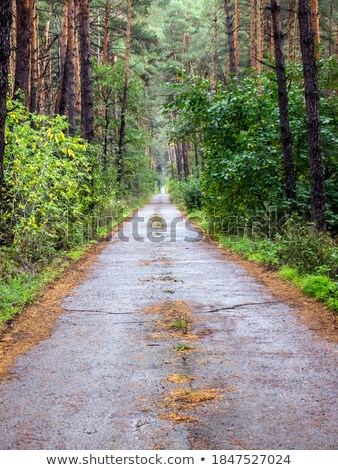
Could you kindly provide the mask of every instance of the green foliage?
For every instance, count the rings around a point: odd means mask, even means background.
[[[296,268],[302,274],[310,273],[327,274],[334,279],[338,274],[338,248],[333,241],[328,235],[317,232],[311,224],[305,224],[295,220],[290,219],[286,224],[282,235],[278,237],[278,255],[280,264],[288,265]]]
[[[202,191],[199,179],[194,175],[190,175],[187,180],[175,180],[171,179],[167,184],[167,190],[171,196],[173,201],[181,208],[189,211],[196,210],[200,210],[202,206]]]
[[[69,240],[75,237],[77,231],[81,229],[86,213],[92,201],[92,162],[88,153],[88,145],[79,138],[67,136],[68,123],[61,115],[54,118],[29,114],[19,102],[9,103],[9,117],[7,123],[6,139],[7,141],[4,170],[4,200],[1,217],[1,243],[16,247],[20,252],[20,257],[35,260],[46,257],[56,249],[65,248]]]
[[[303,283],[302,288],[305,294],[312,296],[316,298],[321,301],[327,301],[330,297],[334,298],[334,295],[337,294],[337,287],[333,281],[329,277],[321,275],[309,275],[305,277]],[[338,294],[337,297],[338,301]]]
[[[174,96],[171,102],[165,108],[167,112],[175,112],[177,116],[174,127],[170,130],[172,141],[179,141],[185,138],[193,139],[197,132],[200,140],[200,147],[205,163],[204,170],[201,177],[202,199],[203,208],[210,216],[226,218],[235,217],[241,225],[249,219],[267,218],[272,208],[280,218],[290,214],[291,208],[284,192],[284,174],[283,157],[280,139],[280,131],[278,97],[274,73],[266,72],[258,78],[252,75],[244,76],[240,80],[234,79],[226,85],[218,85],[217,90],[212,90],[210,82],[197,76],[185,77],[184,83],[176,83],[172,90]],[[338,230],[338,205],[337,176],[338,172],[337,143],[338,125],[334,117],[338,111],[338,100],[334,85],[337,80],[337,62],[332,58],[321,63],[321,83],[326,92],[321,95],[321,105],[323,152],[324,156],[328,222],[333,233]],[[294,158],[296,170],[297,188],[296,212],[309,221],[310,216],[310,175],[302,73],[301,68],[289,66],[289,91],[290,123],[293,138]]]

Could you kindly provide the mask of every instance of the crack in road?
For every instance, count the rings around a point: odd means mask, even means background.
[[[284,303],[278,300],[274,300],[276,301],[255,302],[238,304],[230,306],[225,306],[214,309],[208,310],[195,310],[191,312],[194,314],[215,313],[226,310],[232,310],[248,306],[254,306],[274,304]],[[78,309],[65,309],[65,311],[70,313],[74,312],[83,313],[91,313],[99,315],[136,315],[142,313],[139,311],[134,311],[114,312],[102,310]]]

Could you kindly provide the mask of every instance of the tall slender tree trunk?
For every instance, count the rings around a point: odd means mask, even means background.
[[[257,64],[256,66],[259,74],[263,71],[263,60],[264,38],[264,20],[265,4],[265,0],[257,0],[257,8],[256,30],[257,52]]]
[[[75,45],[74,66],[75,70],[75,76],[76,98],[76,112],[77,116],[81,116],[81,70],[80,63],[79,40],[79,35],[77,26],[79,17],[79,0],[75,0],[74,4],[75,20],[75,33],[74,37]]]
[[[29,92],[30,70],[30,44],[31,40],[30,27],[30,0],[16,0],[17,11],[16,40],[16,64],[15,69],[14,92],[15,94],[19,89],[24,93],[26,107],[29,105]]]
[[[89,142],[93,142],[94,138],[94,118],[93,95],[92,70],[90,43],[90,13],[89,0],[79,0],[80,39],[81,84],[81,123],[82,137]]]
[[[293,8],[293,1],[289,0],[288,5],[288,12],[287,31],[287,36],[288,40],[287,47],[287,62],[289,63],[291,62],[292,52],[292,28]]]
[[[67,97],[66,106],[66,112],[69,121],[70,127],[69,131],[70,135],[74,136],[76,132],[76,93],[75,70],[75,7],[74,0],[68,0],[68,41],[66,59],[64,81],[64,85],[65,89],[64,92]]]
[[[230,0],[224,0],[225,5],[226,19],[228,37],[229,57],[229,69],[230,73],[236,75],[238,74],[238,70],[236,60],[235,51],[234,30],[232,17]]]
[[[185,179],[187,179],[190,173],[189,161],[189,157],[188,144],[185,142],[183,142],[182,145],[182,153],[183,159],[184,175]]]
[[[318,0],[310,0],[311,21],[312,29],[315,35],[315,56],[317,60],[320,58],[320,30],[319,17]]]
[[[117,164],[118,170],[118,182],[121,182],[123,177],[124,171],[124,155],[125,139],[126,117],[128,105],[129,78],[130,70],[129,65],[130,55],[131,33],[132,2],[132,0],[128,0],[127,20],[126,35],[126,44],[125,67],[125,77],[123,98],[121,114],[121,119],[119,139],[119,147]]]
[[[334,41],[334,18],[333,1],[331,0],[330,5],[329,24],[329,56],[332,57],[334,52],[334,47],[333,49]]]
[[[194,148],[195,166],[197,178],[199,175],[199,156],[198,147],[197,134],[195,134],[194,143]]]
[[[31,59],[30,72],[30,102],[29,107],[31,112],[36,112],[38,109],[38,95],[39,73],[39,63],[38,61],[39,47],[38,17],[36,4],[36,0],[30,0],[30,22],[31,40],[30,44],[31,48],[30,55]]]
[[[181,145],[182,144],[178,143],[176,145],[176,165],[177,177],[179,180],[182,179],[182,158]]]
[[[65,112],[65,106],[64,98],[64,88],[65,90],[64,81],[65,71],[67,51],[68,45],[68,30],[69,32],[68,23],[69,16],[68,13],[68,0],[64,0],[62,18],[62,26],[60,44],[59,70],[59,83],[57,95],[56,100],[55,109],[56,115]]]
[[[285,192],[288,199],[295,200],[296,198],[296,187],[294,166],[292,152],[292,140],[289,122],[287,83],[285,69],[285,64],[283,48],[283,37],[280,6],[279,0],[271,0],[271,11],[273,26],[275,51],[276,69],[278,88],[278,94],[280,118],[280,126],[281,138],[284,160]]]
[[[250,0],[250,65],[252,69],[256,69],[256,57],[257,53],[256,48],[256,4],[257,0]]]
[[[320,126],[319,95],[315,50],[315,34],[312,28],[310,5],[309,0],[299,0],[299,9],[298,13],[301,50],[303,62],[304,82],[308,132],[309,152],[311,176],[311,209],[312,219],[315,225],[318,230],[326,230],[325,192],[324,167],[322,156],[322,143]]]
[[[38,104],[39,109],[42,114],[47,114],[46,104],[48,97],[48,92],[47,87],[48,79],[45,77],[48,73],[48,58],[50,46],[50,41],[49,37],[50,31],[50,27],[53,11],[53,0],[50,4],[49,15],[46,22],[44,33],[44,37],[41,50],[41,62],[39,79],[38,94]]]
[[[214,21],[213,19],[214,26],[213,47],[212,65],[211,74],[211,79],[210,77],[211,85],[212,89],[215,90],[216,71],[217,51],[217,40],[218,30],[217,9],[217,4],[216,0],[215,0],[214,9]]]
[[[10,62],[9,69],[12,80],[10,92],[11,96],[12,95],[14,91],[14,79],[15,75],[16,59],[16,49],[17,47],[16,42],[17,36],[16,27],[17,21],[16,4],[16,0],[12,0],[12,16],[11,37],[10,36],[11,47]]]
[[[237,69],[237,73],[238,73],[240,60],[239,57],[239,33],[240,17],[239,0],[235,0],[235,13],[234,34],[234,47],[235,61]]]
[[[103,43],[102,62],[103,64],[107,64],[108,60],[109,40],[109,28],[110,8],[110,0],[106,0],[105,8],[104,23],[104,30]]]
[[[12,0],[2,0],[0,4],[0,205],[1,203],[2,195],[3,173],[3,168],[5,145],[5,128],[7,112],[6,103],[7,105],[8,80],[10,53],[10,40],[12,17]]]
[[[293,64],[296,64],[297,57],[298,41],[298,31],[299,27],[298,18],[299,0],[295,0],[294,13],[294,22],[293,41],[292,61]]]

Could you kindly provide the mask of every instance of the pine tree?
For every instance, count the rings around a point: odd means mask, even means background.
[[[299,0],[299,9],[298,13],[301,49],[303,64],[304,82],[306,106],[308,133],[309,153],[311,176],[311,213],[313,222],[318,230],[326,230],[325,190],[324,169],[322,155],[322,143],[320,123],[319,100],[319,95],[315,49],[315,33],[312,28],[311,19],[311,13],[309,0]]]
[[[12,0],[2,0],[0,4],[0,200],[1,202],[1,197],[3,177],[3,167],[5,144],[5,127],[7,112],[7,108],[6,104],[7,100],[8,84],[9,61],[10,57],[10,40],[12,16]]]

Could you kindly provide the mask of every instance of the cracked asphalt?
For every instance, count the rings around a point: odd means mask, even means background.
[[[11,379],[0,384],[0,449],[336,449],[338,444],[337,369],[337,346],[317,335],[301,321],[295,309],[273,297],[272,293],[242,267],[229,260],[212,244],[205,240],[186,222],[164,194],[155,196],[151,202],[125,223],[97,259],[90,275],[63,303],[64,309],[51,336],[17,359],[11,370]],[[189,311],[186,331],[173,331],[172,325],[163,326],[160,313],[144,313],[151,308],[174,310],[181,304]],[[206,396],[199,401],[175,399],[182,391],[190,397]],[[182,378],[182,383],[171,378]]]

